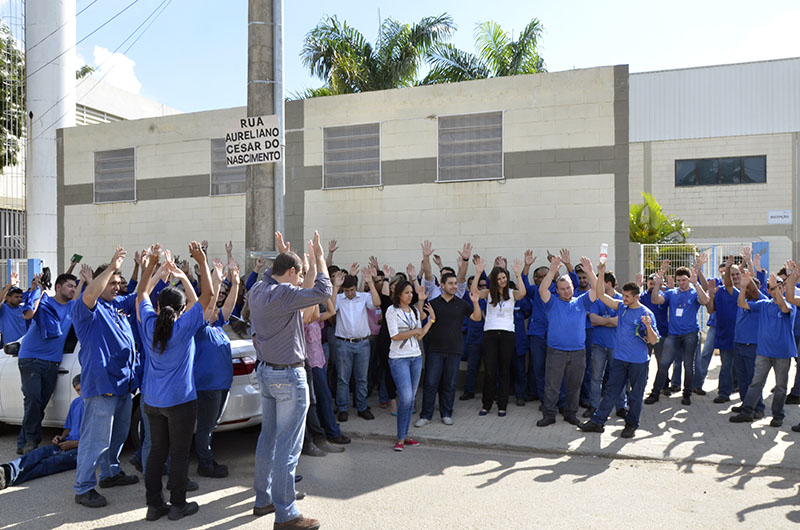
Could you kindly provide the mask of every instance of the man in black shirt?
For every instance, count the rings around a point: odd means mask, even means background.
[[[436,320],[428,333],[425,375],[423,390],[423,404],[419,420],[415,423],[415,427],[422,427],[432,419],[437,391],[439,395],[439,402],[442,422],[447,425],[453,425],[452,417],[458,371],[462,353],[462,325],[467,315],[471,320],[480,321],[482,317],[478,299],[471,296],[472,305],[455,295],[458,288],[458,281],[454,274],[447,272],[441,276],[442,294],[430,301],[436,315]]]

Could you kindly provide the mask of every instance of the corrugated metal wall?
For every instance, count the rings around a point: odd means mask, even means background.
[[[794,132],[800,131],[800,58],[632,74],[630,78],[629,139],[634,142]]]

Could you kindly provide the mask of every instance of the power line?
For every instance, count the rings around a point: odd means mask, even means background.
[[[130,45],[123,51],[123,55],[129,51],[157,19],[166,9],[173,0],[163,0],[113,51],[107,60],[99,65],[98,69],[108,62],[119,49],[141,28],[155,15],[155,16]],[[41,131],[33,140],[37,139],[56,124],[70,112],[74,112],[76,109],[68,109],[65,113],[60,116],[52,123]],[[94,85],[86,92],[86,96],[97,87],[113,69],[113,64]],[[45,115],[68,96],[63,96],[41,115]],[[89,79],[88,75],[77,84],[76,88]]]
[[[68,21],[63,24],[33,45],[26,48],[26,52],[30,51],[59,31],[70,22]],[[76,18],[97,2],[98,0],[94,0],[81,10],[76,13]]]
[[[140,1],[138,0],[134,0],[124,8],[87,35],[81,39],[72,46],[38,68],[31,73],[27,75],[27,79],[29,79],[34,75],[67,53],[75,49],[76,47],[116,18]]]

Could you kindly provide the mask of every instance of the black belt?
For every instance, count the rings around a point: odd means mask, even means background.
[[[336,336],[336,338],[345,342],[352,343],[357,343],[361,342],[370,338],[370,336],[368,336],[361,338],[356,338],[352,339],[348,338],[344,338]]]
[[[265,360],[264,364],[270,367],[274,370],[285,370],[291,368],[298,368],[304,366],[304,362],[299,362],[288,364],[278,364],[267,362]]]

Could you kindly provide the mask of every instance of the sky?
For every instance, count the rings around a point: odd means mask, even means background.
[[[800,56],[800,3],[796,0],[772,0],[768,2],[703,0],[666,2],[574,0],[569,2],[501,0],[420,1],[349,1],[289,0],[284,3],[285,89],[287,96],[324,83],[309,75],[300,58],[304,35],[327,15],[335,15],[363,33],[370,42],[374,42],[380,20],[389,17],[408,24],[428,16],[448,12],[459,27],[449,42],[464,50],[474,52],[473,35],[477,23],[492,19],[515,35],[533,18],[539,18],[544,28],[539,50],[549,71],[628,63],[632,72],[648,71]],[[77,31],[79,63],[99,67],[87,82],[98,79],[186,112],[246,106],[247,58],[247,0],[77,0]],[[98,30],[102,24],[132,3],[130,7]]]

